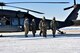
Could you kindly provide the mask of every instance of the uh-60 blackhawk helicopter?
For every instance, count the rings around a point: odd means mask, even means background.
[[[24,30],[23,27],[24,19],[25,17],[29,18],[30,23],[33,18],[34,18],[36,22],[37,28],[36,26],[37,30],[39,29],[38,26],[41,19],[42,18],[37,18],[34,16],[30,14],[29,15],[29,11],[34,12],[40,14],[44,14],[44,13],[32,10],[20,7],[12,6],[11,6],[7,4],[12,4],[25,3],[60,3],[64,4],[65,3],[70,3],[68,2],[14,2],[6,3],[0,2],[0,5],[3,9],[3,6],[5,6],[17,8],[25,10],[27,10],[27,12],[18,11],[8,10],[0,9],[0,20],[5,17],[7,18],[7,22],[6,20],[5,25],[3,25],[3,21],[0,21],[0,31],[3,32],[10,32],[19,31],[23,31]],[[74,6],[69,7],[64,9],[65,10],[69,9],[73,7],[75,8],[73,10],[65,20],[66,21],[55,21],[58,22],[59,25],[57,26],[57,30],[62,33],[62,31],[58,30],[61,28],[75,25],[80,25],[79,21],[80,22],[79,20],[76,20],[78,16],[78,12],[80,8],[80,4],[76,4],[76,1],[74,0]],[[46,19],[48,26],[49,30],[50,28],[50,24],[51,20]]]
[[[20,7],[12,6],[9,4],[14,4],[12,5],[22,3],[22,4],[25,3],[25,4],[30,3],[38,3],[36,4],[41,3],[41,4],[44,3],[49,3],[47,4],[51,3],[49,4],[58,3],[63,4],[68,3],[70,2],[10,2],[8,3],[0,2],[1,9],[0,10],[0,32],[10,32],[21,31],[25,30],[24,29],[23,25],[24,27],[24,21],[25,17],[29,18],[30,23],[33,18],[34,18],[36,22],[37,27],[36,27],[38,30],[38,25],[40,20],[42,20],[40,18],[36,18],[36,17],[28,13],[31,12],[32,12],[40,14],[44,14],[44,13],[32,10]],[[4,6],[16,8],[24,10],[28,11],[27,12],[17,11],[15,10],[11,10],[3,9],[3,7],[6,7]],[[47,21],[49,25],[50,20],[47,20]]]

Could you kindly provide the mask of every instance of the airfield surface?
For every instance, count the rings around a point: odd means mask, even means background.
[[[37,31],[36,37],[33,37],[30,31],[28,35],[30,37],[25,38],[24,36],[24,32],[20,32],[10,33],[0,33],[0,34],[4,35],[4,37],[0,37],[0,53],[80,53],[80,34],[78,33],[77,35],[75,31],[75,34],[72,34],[72,32],[70,33],[68,32],[67,34],[59,35],[57,33],[55,38],[52,37],[51,32],[52,31],[48,31],[48,35],[47,38],[43,37],[41,37],[37,34],[39,33]]]

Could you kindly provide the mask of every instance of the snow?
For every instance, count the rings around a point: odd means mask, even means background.
[[[28,35],[30,37],[25,38],[27,37],[24,37],[24,32],[20,32],[10,33],[0,33],[1,34],[5,37],[0,37],[0,53],[80,53],[80,34],[75,34],[77,33],[73,34],[64,34],[62,35],[56,34],[56,36],[54,39],[52,36],[51,31],[48,31],[48,33],[47,38],[43,37],[41,37],[38,35],[39,31],[38,31],[36,35],[36,37],[33,37],[30,31]]]

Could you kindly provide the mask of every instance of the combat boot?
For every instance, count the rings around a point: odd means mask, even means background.
[[[43,37],[48,37],[45,35],[43,35]]]
[[[26,34],[25,37],[28,37]]]
[[[33,33],[33,37],[35,37],[35,33]]]
[[[53,37],[55,37],[55,33],[53,33]]]

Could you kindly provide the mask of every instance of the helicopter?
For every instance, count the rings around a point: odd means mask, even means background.
[[[32,12],[40,14],[44,14],[44,13],[32,10],[20,7],[14,6],[9,5],[12,4],[16,4],[23,3],[21,4],[26,3],[24,4],[29,3],[41,3],[42,4],[43,3],[54,4],[52,3],[56,4],[54,3],[65,4],[70,2],[10,2],[8,3],[0,2],[0,7],[1,5],[2,9],[0,9],[0,32],[11,32],[24,31],[24,26],[23,28],[24,24],[24,20],[26,16],[28,18],[31,23],[32,19],[35,19],[36,23],[37,27],[36,25],[37,30],[39,30],[38,25],[41,19],[42,18],[38,18],[28,13],[31,12]],[[28,11],[26,12],[19,11],[11,10],[3,9],[4,6],[16,8],[24,10]],[[51,20],[46,19],[46,20],[48,24],[49,26],[49,24]],[[3,18],[7,20],[4,22],[2,20]],[[51,28],[50,27],[50,26],[47,27]],[[36,22],[36,20],[37,20],[37,21]]]
[[[9,23],[4,26],[1,25],[0,28],[1,26],[0,30],[2,31],[13,31],[11,32],[16,31],[23,31],[24,29],[23,28],[23,24],[24,18],[21,17],[28,17],[30,22],[31,22],[32,19],[35,19],[37,27],[36,26],[37,30],[39,30],[38,25],[41,19],[42,18],[38,18],[30,14],[29,15],[29,11],[33,12],[40,14],[44,14],[44,13],[32,10],[23,8],[21,7],[19,7],[7,5],[5,4],[9,4],[22,3],[70,3],[68,2],[18,2],[4,3],[3,2],[1,3],[0,4],[1,7],[5,6],[17,8],[21,9],[28,10],[28,12],[15,11],[9,10],[0,9],[0,17],[7,16],[5,17],[9,17],[7,18],[11,21],[8,21],[11,23]],[[76,0],[74,0],[74,5],[70,7],[64,8],[64,10],[69,10],[67,9],[73,8],[72,12],[71,12],[65,20],[66,21],[56,21],[59,25],[56,27],[58,31],[62,34],[65,33],[60,30],[59,29],[64,27],[75,26],[79,26],[80,24],[80,22],[79,24],[80,20],[76,20],[78,16],[78,12],[80,8],[80,4],[76,4]],[[49,30],[50,29],[50,25],[49,25],[51,21],[52,20],[46,19],[48,26]],[[16,17],[18,18],[13,18]],[[10,17],[11,17],[11,18],[10,19]],[[36,20],[37,20],[37,21],[36,22]],[[1,30],[1,29],[2,29],[3,30]],[[6,29],[7,30],[5,30],[5,29]]]

